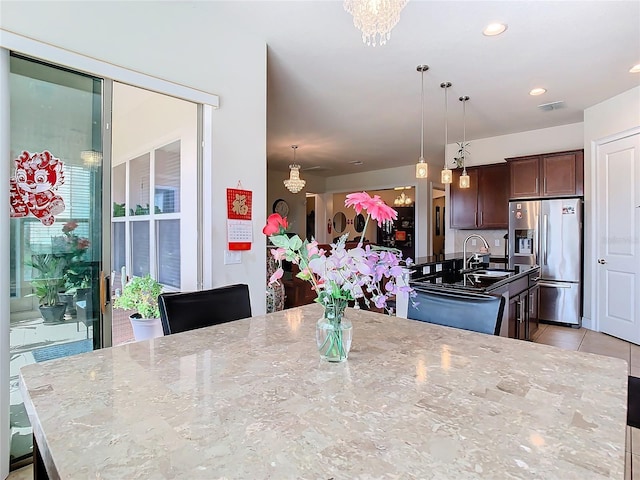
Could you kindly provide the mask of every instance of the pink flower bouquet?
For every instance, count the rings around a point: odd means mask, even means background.
[[[399,250],[363,244],[362,238],[356,247],[351,249],[345,249],[347,235],[342,236],[337,243],[331,245],[330,253],[318,247],[318,241],[302,241],[298,235],[290,237],[286,234],[287,220],[278,214],[271,214],[263,231],[275,247],[271,252],[278,263],[278,268],[270,279],[270,283],[276,282],[283,276],[282,261],[286,260],[299,266],[298,277],[311,283],[317,294],[317,301],[327,309],[333,310],[338,321],[349,301],[362,299],[365,305],[385,309],[391,314],[393,310],[387,302],[400,291],[413,293],[406,281],[411,263],[411,259],[403,260]],[[356,213],[367,212],[364,232],[371,217],[378,225],[397,218],[397,212],[386,204],[377,194],[373,198],[365,192],[348,194],[344,206],[355,208]]]

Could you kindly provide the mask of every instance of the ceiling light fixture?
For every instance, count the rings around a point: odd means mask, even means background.
[[[295,194],[299,192],[305,187],[306,181],[301,179],[299,173],[300,165],[296,164],[296,151],[298,147],[297,145],[291,145],[293,152],[294,159],[292,164],[290,166],[290,178],[283,181],[286,188],[291,192]]]
[[[537,87],[539,88],[532,88],[534,89],[530,90],[529,95],[534,96],[540,95],[546,92],[546,89]]]
[[[506,24],[496,23],[492,23],[488,25],[487,25],[483,31],[484,36],[494,36],[498,35],[502,33],[507,30],[507,26]]]
[[[447,92],[448,88],[452,86],[452,82],[444,82],[440,84],[440,87],[444,89],[445,95],[445,140],[444,144],[445,148],[444,159],[444,167],[441,173],[441,183],[446,184],[451,184],[453,176],[452,174],[452,170],[449,169],[447,163],[446,150],[448,142],[448,96]]]
[[[365,44],[369,46],[384,45],[390,39],[391,31],[399,21],[401,11],[409,0],[344,0],[344,9],[353,16],[353,20],[354,26],[362,32],[362,39]]]
[[[90,167],[94,167],[100,165],[102,161],[102,153],[94,150],[85,150],[80,152],[80,157],[86,166]]]
[[[394,206],[407,206],[412,204],[413,200],[407,195],[403,192],[400,195],[394,199]]]
[[[470,188],[470,178],[466,171],[465,160],[465,156],[466,152],[465,148],[466,144],[466,102],[471,98],[468,96],[462,96],[458,98],[463,104],[463,138],[461,151],[463,172],[459,180],[459,188]]]
[[[427,178],[428,172],[428,166],[424,158],[424,72],[430,68],[426,65],[417,65],[417,71],[421,73],[421,113],[422,117],[421,132],[421,148],[419,161],[416,165],[416,178]]]
[[[629,72],[632,73],[640,73],[640,64],[637,64],[630,68]]]

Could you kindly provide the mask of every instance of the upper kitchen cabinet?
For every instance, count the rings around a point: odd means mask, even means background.
[[[508,227],[509,166],[505,163],[493,165],[487,165],[466,169],[470,179],[470,188],[466,189],[459,188],[459,178],[462,172],[458,169],[453,171],[453,180],[450,191],[451,228],[464,229],[504,229]]]
[[[522,157],[507,158],[510,170],[510,198],[528,198],[574,196],[583,196],[583,150],[574,150],[576,151],[561,152]]]

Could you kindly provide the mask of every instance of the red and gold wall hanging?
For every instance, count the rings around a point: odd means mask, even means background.
[[[252,219],[252,192],[241,188],[240,182],[237,189],[227,189],[227,227],[228,249],[236,251],[250,250],[251,248],[253,230]]]

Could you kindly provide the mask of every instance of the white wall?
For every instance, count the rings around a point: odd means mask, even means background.
[[[535,154],[577,149],[583,148],[584,136],[583,131],[584,123],[576,123],[561,126],[523,132],[501,136],[472,140],[467,148],[466,166],[492,164],[504,162],[506,158]],[[450,228],[450,217],[448,212],[445,219],[446,230],[445,239],[445,251],[449,253],[462,251],[462,243],[469,234],[476,233],[485,236],[490,245],[492,254],[498,256],[504,256],[504,243],[503,236],[507,230],[476,230],[459,230]],[[454,166],[453,157],[457,154],[458,146],[454,143],[447,145],[446,152],[449,167]],[[450,186],[446,185],[446,204],[450,206]],[[497,239],[501,245],[495,245]]]
[[[431,214],[431,185],[429,180],[415,179],[415,165],[400,167],[340,176],[328,177],[326,181],[326,191],[330,194],[336,192],[354,192],[366,190],[381,190],[401,186],[415,185],[415,205],[416,231],[415,254],[416,258],[431,255],[431,238],[430,234]],[[439,170],[430,165],[429,172],[429,179],[439,175]],[[332,202],[327,202],[327,218],[333,218],[333,207]]]
[[[1,25],[4,29],[84,55],[206,92],[220,95],[220,109],[214,112],[212,132],[213,149],[205,154],[213,159],[213,180],[203,188],[212,191],[212,203],[205,205],[205,215],[213,218],[211,231],[205,232],[213,260],[204,269],[212,272],[205,287],[234,283],[249,283],[253,313],[257,314],[265,312],[265,239],[261,231],[266,219],[266,41],[224,24],[217,16],[200,17],[197,22],[176,22],[180,9],[191,8],[181,2],[23,2],[3,1]],[[236,186],[239,180],[245,188],[253,191],[254,242],[251,250],[242,254],[242,263],[238,265],[223,265],[223,254],[226,244],[226,188]],[[148,15],[152,7],[153,17]]]
[[[640,126],[640,86],[639,86],[589,108],[585,110],[584,119],[584,146],[585,150],[584,161],[585,189],[584,194],[585,206],[584,285],[585,297],[583,318],[583,324],[588,328],[597,328],[597,323],[592,311],[593,304],[591,300],[596,294],[596,280],[593,267],[596,260],[596,255],[594,239],[598,233],[598,229],[594,222],[595,212],[596,142]]]
[[[465,161],[467,166],[501,163],[505,158],[567,150],[579,149],[583,147],[583,122],[571,124],[511,134],[474,140],[470,140],[467,148],[468,154]],[[446,156],[449,166],[455,165],[453,158],[457,155],[458,147],[456,143],[451,143],[446,146]]]

